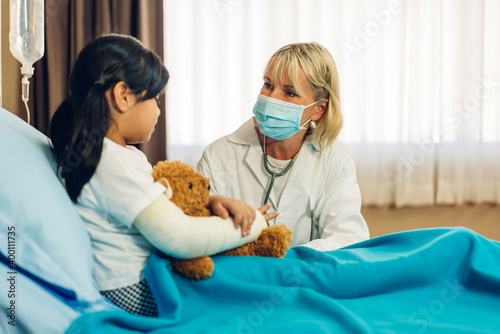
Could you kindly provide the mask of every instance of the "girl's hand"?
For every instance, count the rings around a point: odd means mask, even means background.
[[[233,217],[235,229],[241,227],[241,235],[246,236],[250,234],[251,227],[256,217],[256,213],[255,209],[246,203],[240,200],[234,199],[219,195],[211,195],[209,198],[209,203],[208,205],[214,214],[224,219],[229,217],[230,213]]]
[[[267,203],[258,209],[263,215],[266,221],[267,222],[275,218],[279,215],[279,213],[278,211],[274,211],[269,213],[265,213],[271,208],[271,203]]]

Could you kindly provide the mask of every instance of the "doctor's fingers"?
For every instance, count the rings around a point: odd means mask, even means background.
[[[262,213],[266,221],[267,222],[275,218],[279,215],[279,213],[278,211],[274,211],[269,213],[265,213],[272,207],[271,203],[267,203],[258,209],[260,213]]]
[[[271,208],[271,203],[267,202],[269,203],[264,204],[262,207],[258,208],[258,211],[264,215],[267,211],[268,210]]]
[[[267,222],[275,218],[279,215],[279,212],[278,211],[274,211],[269,213],[263,214],[263,215],[266,221]]]

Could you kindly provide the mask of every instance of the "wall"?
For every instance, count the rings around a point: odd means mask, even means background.
[[[500,241],[500,231],[498,219],[500,216],[500,206],[483,204],[479,205],[444,206],[422,207],[417,208],[411,207],[403,208],[381,207],[362,207],[362,213],[370,230],[371,237],[374,237],[396,232],[416,229],[440,227],[451,227],[462,226],[470,229],[490,239]]]
[[[2,107],[25,119],[26,119],[26,113],[24,105],[21,100],[21,82],[20,68],[21,64],[14,58],[10,52],[9,45],[9,21],[9,0],[1,0],[1,56],[2,96]]]

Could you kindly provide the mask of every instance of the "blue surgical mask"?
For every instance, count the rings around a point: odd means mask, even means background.
[[[300,123],[304,109],[305,109],[321,101],[317,101],[307,106],[299,105],[272,98],[259,94],[256,104],[254,106],[253,110],[260,132],[266,136],[278,140],[282,140],[290,137],[299,131],[305,129],[304,125],[311,121],[310,119],[300,126]]]

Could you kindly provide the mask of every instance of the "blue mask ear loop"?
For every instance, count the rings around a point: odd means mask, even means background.
[[[269,167],[269,163],[268,158],[266,146],[266,137],[264,134],[264,142],[263,140],[264,152],[263,156],[264,162],[264,166],[267,172],[270,174],[271,178],[267,191],[265,196],[263,205],[264,205],[269,202],[268,201],[270,196],[270,193],[274,184],[275,178],[278,177],[285,175],[291,168],[298,155],[298,151],[282,172],[278,173],[273,172]],[[267,225],[270,226],[269,222],[267,222]]]

